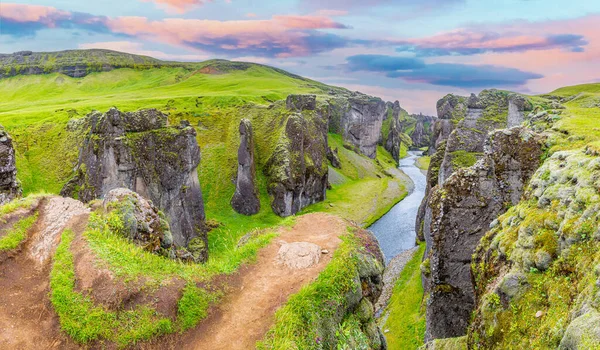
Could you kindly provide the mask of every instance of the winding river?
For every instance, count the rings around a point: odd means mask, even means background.
[[[415,164],[415,162],[422,152],[411,151],[408,156],[400,160],[400,169],[414,182],[414,190],[404,199],[393,207],[388,213],[383,216],[368,228],[376,235],[386,259],[386,263],[399,254],[404,251],[414,247],[416,234],[415,226],[415,222],[419,206],[425,194],[426,186],[426,177],[420,169]]]

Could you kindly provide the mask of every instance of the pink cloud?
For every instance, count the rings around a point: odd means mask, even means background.
[[[53,7],[45,6],[8,3],[3,3],[1,6],[1,14],[2,19],[21,23],[28,22],[38,22],[53,28],[57,19],[66,18],[70,18],[70,12],[59,10]]]
[[[163,8],[166,12],[173,13],[183,13],[196,7],[201,6],[208,2],[213,0],[140,0],[146,2],[154,2],[159,8]]]
[[[161,41],[167,43],[201,48],[206,46],[214,49],[228,51],[247,49],[273,51],[273,55],[280,57],[301,56],[313,53],[315,49],[309,45],[319,41],[314,40],[309,43],[307,39],[320,36],[311,31],[319,29],[346,28],[343,24],[338,23],[324,16],[275,16],[267,20],[247,20],[225,21],[169,18],[156,21],[152,21],[142,17],[121,17],[107,20],[106,24],[112,32]]]

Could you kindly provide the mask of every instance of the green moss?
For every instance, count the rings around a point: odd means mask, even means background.
[[[390,313],[385,323],[381,325],[388,343],[389,349],[416,349],[423,344],[425,329],[425,314],[424,293],[421,278],[421,272],[420,268],[425,250],[425,245],[423,242],[402,271],[394,287],[393,293],[385,312]]]
[[[25,217],[16,222],[13,227],[10,228],[6,234],[0,237],[0,252],[12,250],[16,248],[24,241],[27,236],[27,232],[36,221],[37,221],[38,215],[36,212],[35,214]]]
[[[481,155],[480,153],[464,151],[465,150],[460,150],[451,153],[452,165],[456,168],[466,168],[471,166],[475,164]]]

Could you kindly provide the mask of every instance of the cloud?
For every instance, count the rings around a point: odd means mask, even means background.
[[[78,28],[96,32],[107,32],[108,30],[105,24],[106,18],[101,16],[94,16],[89,14],[78,12],[71,12],[59,10],[53,7],[46,6],[3,3],[0,14],[0,19],[2,22],[2,34],[11,35],[16,37],[31,36],[41,29],[50,28]]]
[[[184,13],[196,7],[204,5],[208,2],[212,2],[212,0],[140,0],[146,2],[153,2],[160,8],[164,10],[168,13]]]
[[[522,71],[514,68],[488,65],[476,65],[454,64],[437,63],[435,64],[430,64],[423,68],[410,71],[400,71],[388,72],[386,75],[391,78],[401,78],[407,81],[414,82],[422,82],[436,85],[466,88],[507,87],[524,85],[528,80],[543,78],[540,74]]]
[[[361,8],[388,5],[407,7],[431,8],[457,4],[466,2],[463,0],[371,0],[367,1],[363,0],[330,0],[325,2],[321,0],[302,0],[301,3],[303,6],[307,6],[311,8],[321,8],[325,6],[329,9],[333,9],[338,10],[338,9],[347,10],[353,8]]]
[[[382,55],[355,55],[347,58],[347,64],[346,68],[351,71],[365,71],[386,72],[402,70],[406,70],[425,67],[423,60],[406,57],[398,57]]]
[[[425,38],[407,40],[399,43],[398,52],[411,52],[421,57],[448,56],[456,55],[463,56],[492,53],[527,52],[525,51],[560,49],[573,52],[582,52],[589,43],[583,35],[563,33],[555,34],[524,34],[520,31],[516,32],[512,30],[508,32],[492,31],[477,27],[469,29],[459,29]],[[531,32],[526,29],[522,32]]]
[[[507,67],[488,65],[474,65],[439,63],[426,64],[421,59],[381,55],[355,55],[347,58],[346,69],[352,72],[359,71],[368,71],[384,73],[389,78],[400,78],[406,81],[424,83],[435,85],[465,88],[501,87],[510,86],[521,86],[529,80],[542,78],[542,75]]]
[[[39,30],[58,27],[82,29],[94,32],[109,32],[124,37],[137,38],[203,50],[226,55],[262,56],[267,57],[284,57],[307,56],[355,44],[353,41],[332,33],[327,33],[319,30],[326,29],[346,29],[345,25],[322,15],[286,15],[274,16],[269,19],[252,19],[227,21],[174,18],[167,18],[159,20],[150,20],[144,17],[119,17],[113,18],[58,10],[52,7],[15,4],[3,4],[0,16],[3,26],[3,34],[15,36],[32,35]]]

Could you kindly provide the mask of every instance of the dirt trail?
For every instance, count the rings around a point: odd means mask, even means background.
[[[42,203],[38,220],[31,229],[21,252],[14,257],[0,264],[0,323],[0,349],[48,349],[57,348],[64,349],[77,348],[60,331],[60,326],[56,315],[52,309],[48,296],[49,290],[49,277],[53,253],[60,239],[60,233],[66,228],[72,229],[76,232],[81,232],[85,229],[88,218],[88,211],[83,204],[75,200],[57,197],[53,197]]]
[[[295,225],[291,228],[282,228],[278,238],[260,251],[255,264],[242,268],[235,277],[223,300],[197,328],[185,335],[175,348],[217,350],[254,349],[256,341],[260,340],[272,325],[274,312],[287,301],[289,296],[299,291],[301,287],[313,281],[331,260],[333,253],[340,243],[339,236],[346,232],[346,224],[341,218],[321,213],[315,213],[298,217]],[[280,246],[285,243],[307,242],[316,244],[330,253],[322,254],[319,264],[303,269],[291,269],[278,262],[277,257]]]

